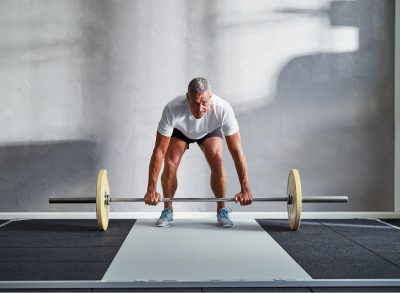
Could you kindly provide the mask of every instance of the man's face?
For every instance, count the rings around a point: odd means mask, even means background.
[[[186,93],[192,115],[197,119],[199,119],[203,117],[207,111],[211,98],[211,92],[205,91],[207,92],[205,92],[201,94],[187,94]]]

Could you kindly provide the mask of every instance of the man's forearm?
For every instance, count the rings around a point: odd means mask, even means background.
[[[249,187],[248,172],[246,159],[243,153],[244,152],[238,152],[234,154],[233,153],[233,158],[235,166],[238,176],[239,182],[241,186],[242,191],[250,190],[249,189]]]
[[[154,150],[150,161],[149,168],[148,186],[147,189],[149,191],[154,191],[156,190],[159,173],[161,168],[162,162],[164,158],[164,154],[160,151]]]

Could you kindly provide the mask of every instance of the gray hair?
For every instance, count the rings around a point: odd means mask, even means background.
[[[198,77],[191,80],[188,86],[188,93],[191,94],[201,94],[207,91],[210,93],[211,93],[211,87],[208,82],[207,79],[200,77]]]

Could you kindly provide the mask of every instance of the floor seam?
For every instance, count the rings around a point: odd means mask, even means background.
[[[321,225],[327,228],[337,234],[356,244],[370,252],[375,255],[385,260],[390,263],[396,267],[400,269],[400,265],[397,264],[376,252],[358,242],[342,234],[320,221],[318,221]]]
[[[266,233],[271,237],[272,237],[275,242],[291,257],[298,265],[301,268],[313,279],[314,279],[308,271],[301,265],[299,261],[295,259],[283,245],[276,239],[261,225],[260,221],[264,220],[262,219],[254,219],[258,225],[262,228],[265,233]]]
[[[394,225],[386,222],[383,220],[377,219],[375,220],[381,223],[391,227],[395,229],[400,230],[400,227]]]
[[[16,220],[13,219],[9,220],[2,224],[0,224],[0,228],[1,228],[15,221]]]

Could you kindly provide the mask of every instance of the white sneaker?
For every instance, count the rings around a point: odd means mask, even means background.
[[[166,208],[162,211],[161,215],[158,220],[157,220],[155,225],[158,227],[166,227],[170,226],[173,222],[173,213],[171,209],[167,208]]]
[[[217,214],[217,219],[220,227],[225,228],[229,228],[233,226],[233,222],[231,221],[229,217],[229,213],[232,211],[231,208],[223,208],[219,210]]]

